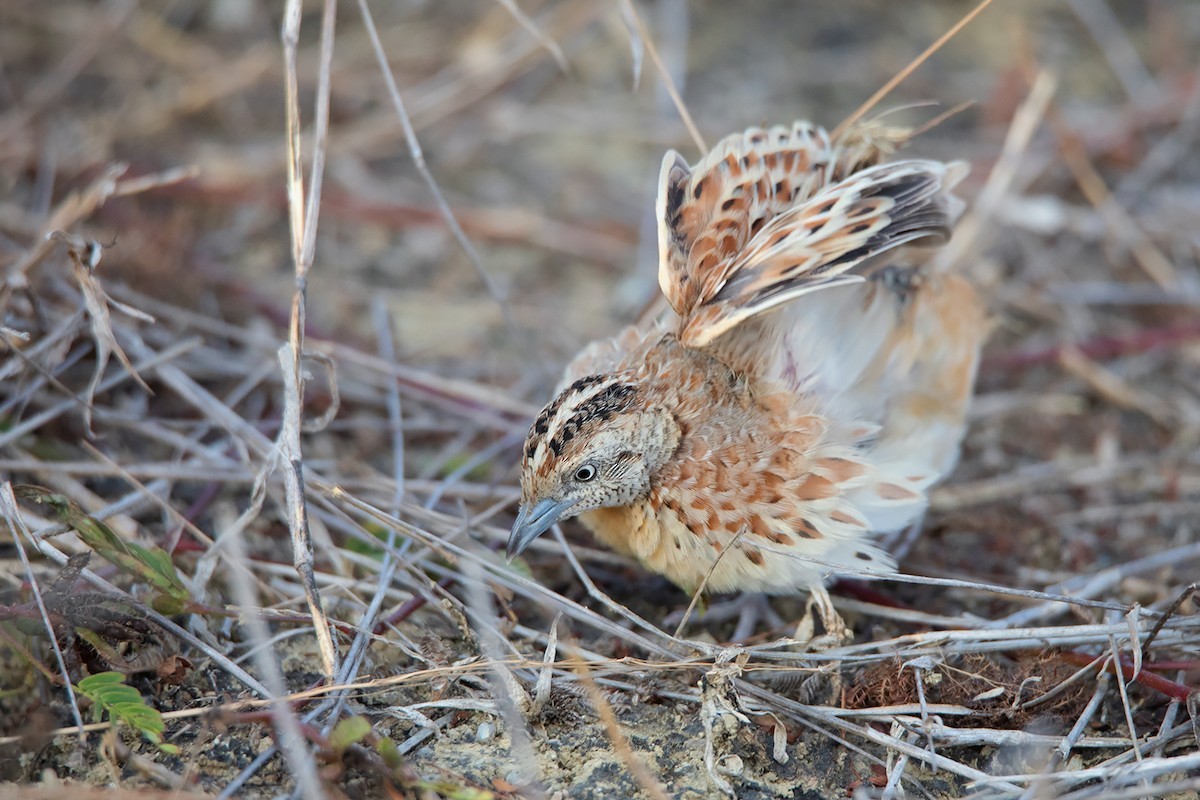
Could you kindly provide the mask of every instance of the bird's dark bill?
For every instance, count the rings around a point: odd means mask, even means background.
[[[530,505],[523,505],[514,524],[508,541],[506,553],[509,561],[521,553],[540,535],[561,519],[575,505],[573,500],[556,501],[551,499],[545,499]]]

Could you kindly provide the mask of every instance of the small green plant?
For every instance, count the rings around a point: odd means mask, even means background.
[[[124,683],[124,675],[116,672],[101,672],[82,679],[75,687],[80,694],[92,700],[94,704],[94,715],[97,722],[101,721],[105,712],[114,723],[122,721],[141,732],[144,737],[165,753],[179,754],[179,748],[162,740],[165,723],[160,712],[149,705],[136,689]]]
[[[86,514],[71,499],[43,487],[32,485],[17,485],[14,490],[19,498],[51,508],[60,521],[71,527],[90,548],[122,570],[150,584],[156,591],[151,604],[162,614],[178,614],[185,608],[190,598],[188,591],[180,578],[168,553],[158,547],[147,547],[124,540],[104,523]]]
[[[350,716],[339,721],[329,736],[330,747],[339,755],[345,752],[351,745],[358,744],[372,733],[372,727],[369,721],[361,716]]]

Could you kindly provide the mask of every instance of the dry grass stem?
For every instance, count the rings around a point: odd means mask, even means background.
[[[1072,1],[1068,15],[1006,3],[862,9],[722,4],[507,0],[485,5],[315,2],[141,4],[10,1],[0,33],[0,546],[12,562],[0,574],[0,782],[3,797],[89,796],[88,784],[112,783],[115,796],[154,796],[160,783],[226,796],[564,797],[819,796],[1105,800],[1192,797],[1200,788],[1200,623],[1195,585],[1200,478],[1198,170],[1197,8],[1159,3],[1143,14]],[[844,132],[891,92],[887,124],[908,125],[927,98],[950,107],[905,143],[912,157],[970,161],[965,213],[939,259],[978,284],[995,320],[961,460],[950,480],[932,491],[926,519],[895,576],[847,574],[829,586],[830,606],[806,610],[804,597],[775,597],[749,635],[687,595],[566,523],[506,564],[523,438],[564,363],[588,341],[620,331],[644,298],[632,263],[656,250],[652,182],[665,149],[707,148],[703,136],[806,117]],[[93,722],[78,681],[112,670],[162,718],[162,750],[120,719]],[[854,632],[799,646],[796,622],[819,614]],[[931,46],[894,76],[894,54]]]

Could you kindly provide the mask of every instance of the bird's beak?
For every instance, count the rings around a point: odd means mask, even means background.
[[[507,560],[510,562],[530,545],[532,541],[558,521],[575,505],[576,501],[572,499],[558,500],[544,499],[531,505],[522,505],[509,537],[506,550]]]

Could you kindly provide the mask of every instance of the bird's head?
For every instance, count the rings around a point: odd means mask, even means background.
[[[651,474],[675,452],[681,432],[672,414],[649,404],[645,389],[628,376],[596,375],[576,380],[545,407],[535,421],[526,439],[521,474],[522,504],[506,548],[510,561],[556,522],[596,508],[629,505],[650,491]]]

